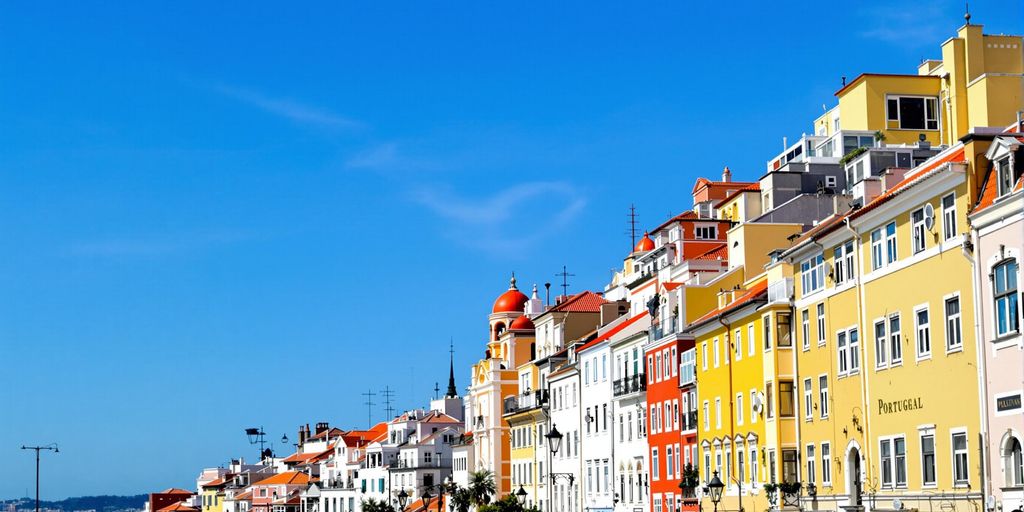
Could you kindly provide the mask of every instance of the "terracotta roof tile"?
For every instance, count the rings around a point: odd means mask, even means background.
[[[302,472],[290,471],[277,474],[260,481],[253,484],[254,486],[263,485],[304,485],[309,483],[309,476]]]
[[[572,312],[586,312],[599,313],[602,305],[608,302],[599,294],[589,291],[585,291],[576,294],[564,300],[547,311]]]
[[[193,495],[194,493],[190,491],[178,488],[169,488],[169,489],[162,491],[156,494],[178,494]]]
[[[728,260],[728,245],[723,243],[695,257],[694,260]]]
[[[620,323],[594,339],[586,343],[577,349],[578,353],[588,349],[610,338],[636,322],[642,318],[648,316],[648,311],[643,311],[642,313],[638,314],[627,320]]]

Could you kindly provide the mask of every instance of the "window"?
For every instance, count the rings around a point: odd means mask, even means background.
[[[872,231],[870,236],[871,240],[872,270],[876,270],[884,266],[885,264],[883,256],[883,230],[880,228]]]
[[[655,357],[656,363],[656,371],[655,376],[659,382],[661,380],[662,370],[662,357],[659,352]],[[716,359],[716,368],[717,366],[717,357]]]
[[[925,237],[926,231],[924,207],[911,212],[912,230],[912,245],[913,253],[917,254],[925,249]]]
[[[702,370],[708,370],[708,359],[707,354],[708,350],[707,343],[703,342],[701,347],[702,365]]]
[[[851,281],[854,277],[854,242],[851,240],[835,248],[833,252],[833,279],[836,285]]]
[[[666,477],[670,478],[674,475],[675,471],[675,465],[673,447],[672,445],[666,447],[666,462],[667,468]]]
[[[765,351],[770,350],[772,346],[771,317],[767,315],[763,317],[763,331],[764,347]]]
[[[748,355],[752,357],[755,353],[756,348],[755,335],[755,328],[753,324],[749,324],[748,327],[747,338],[748,336]]]
[[[844,375],[849,372],[849,362],[847,356],[847,336],[846,332],[842,331],[837,334],[837,344],[838,372],[840,375]]]
[[[822,374],[819,378],[819,399],[820,417],[824,419],[828,417],[829,405],[828,376]]]
[[[902,487],[906,487],[906,453],[905,440],[902,436],[880,439],[880,453],[882,486],[887,488]]]
[[[891,222],[885,226],[886,263],[886,265],[896,262],[897,258],[896,222]]]
[[[1002,196],[1011,193],[1016,182],[1020,175],[1020,163],[1017,161],[1017,169],[1015,172],[1008,156],[996,162],[996,170],[998,178],[998,196]]]
[[[742,350],[743,346],[741,334],[742,330],[737,328],[734,333],[734,337],[733,344],[735,348],[735,360],[739,362],[742,358]]]
[[[706,399],[703,403],[703,409],[702,413],[704,430],[706,431],[710,430],[709,415],[709,403]]]
[[[935,463],[936,465],[935,454],[934,434],[924,434],[920,436],[921,450],[922,480],[923,485],[936,485]]]
[[[939,116],[938,97],[892,96],[887,96],[887,127],[891,129],[916,130],[938,130]]]
[[[765,397],[766,395],[765,405],[767,409],[767,418],[772,419],[774,416],[774,407],[773,386],[772,382],[766,382],[766,390]]]
[[[781,312],[776,315],[776,339],[779,347],[792,347],[791,332],[791,315],[787,312]]]
[[[1022,454],[1022,446],[1019,440],[1015,437],[1010,437],[1007,442],[1007,446],[1004,452],[1004,464],[1006,468],[1006,482],[1007,486],[1013,486],[1017,487],[1024,486],[1024,454]]]
[[[888,362],[887,357],[887,348],[889,342],[886,331],[886,322],[884,319],[874,323],[875,341],[876,369],[881,369],[887,367]]]
[[[744,421],[744,414],[743,393],[736,393],[736,403],[735,407],[736,413],[736,419],[737,425],[742,425]]]
[[[799,482],[798,475],[798,451],[796,450],[787,449],[782,451],[782,458],[783,482]]]
[[[810,333],[809,314],[809,310],[806,309],[801,312],[801,329],[803,349],[806,350],[810,348]]]
[[[826,331],[825,312],[824,304],[822,302],[816,306],[817,322],[817,333],[818,345],[824,345],[826,337],[825,336]]]
[[[956,350],[962,348],[961,319],[960,303],[958,295],[945,300],[946,330],[946,339],[947,351]]]
[[[917,358],[920,359],[930,357],[931,352],[930,335],[929,315],[927,307],[926,307],[915,312],[917,339]]]
[[[807,295],[817,291],[824,287],[824,259],[822,254],[818,254],[805,260],[801,264],[801,274],[802,294]]]
[[[811,378],[805,378],[803,382],[804,392],[804,415],[806,420],[810,421],[812,419],[813,401],[813,384]]]
[[[969,484],[967,437],[966,432],[956,432],[952,434],[953,462],[953,468],[954,486],[965,486]]]
[[[757,451],[755,447],[751,447],[749,461],[750,459],[750,482],[751,488],[756,488],[758,466]]]
[[[795,414],[795,406],[794,385],[792,381],[779,381],[778,385],[779,389],[779,412],[781,417],[793,417]]]
[[[811,444],[806,446],[806,456],[807,474],[804,480],[809,483],[814,483],[816,471],[815,470],[815,445]]]
[[[741,446],[737,446],[737,479],[741,484],[745,479],[745,456]]]
[[[716,428],[720,429],[722,425],[721,402],[721,398],[715,398],[715,422]]]
[[[695,237],[698,239],[716,239],[717,237],[716,226],[696,226],[695,229]],[[707,216],[710,217],[710,214]]]
[[[584,385],[589,385],[590,365],[589,360],[584,362]]]
[[[714,367],[717,368],[720,366],[720,342],[719,338],[714,338],[713,343],[714,351],[713,353]]]
[[[826,486],[831,485],[831,466],[830,443],[826,442],[821,443],[821,455],[822,477],[822,484]]]
[[[899,312],[889,316],[889,337],[890,341],[889,345],[890,351],[890,365],[896,365],[902,362],[901,326]]]
[[[1016,259],[1009,259],[995,266],[992,273],[993,278],[996,324],[996,330],[998,337],[1019,332],[1019,314],[1017,289],[1018,265]]]
[[[954,194],[950,194],[943,197],[941,201],[942,208],[943,228],[943,239],[948,240],[956,236],[957,230],[955,196]]]
[[[848,336],[849,342],[848,349],[850,365],[849,370],[851,374],[859,371],[860,365],[859,360],[859,330],[855,328],[849,331]]]

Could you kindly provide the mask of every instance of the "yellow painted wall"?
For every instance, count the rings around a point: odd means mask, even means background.
[[[788,247],[790,243],[786,237],[802,232],[802,226],[793,224],[745,223],[730,229],[727,233],[727,241],[729,249],[730,269],[741,266],[756,275],[769,261],[768,253],[776,249]]]
[[[939,96],[940,82],[939,77],[912,75],[891,76],[887,75],[869,75],[860,78],[857,83],[839,95],[839,103],[842,114],[841,125],[843,130],[855,130],[882,131],[886,137],[885,142],[889,144],[910,144],[918,142],[919,136],[922,132],[934,144],[939,144],[941,140],[939,130],[905,130],[890,126],[886,119],[886,100],[888,95]],[[940,128],[943,121],[940,115]]]

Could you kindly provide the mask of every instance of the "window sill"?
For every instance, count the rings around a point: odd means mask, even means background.
[[[922,356],[917,357],[915,361],[917,362],[915,363],[919,363],[931,360],[932,356],[929,352],[929,354]]]
[[[956,354],[957,353],[961,353],[964,351],[963,346],[962,344],[958,346],[953,348],[948,348],[946,351],[946,355]]]

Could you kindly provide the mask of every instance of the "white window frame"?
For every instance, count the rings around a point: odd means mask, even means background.
[[[970,485],[971,470],[970,461],[970,446],[969,439],[966,428],[958,428],[950,429],[951,474],[954,488],[964,488]],[[965,478],[957,480],[957,458],[959,454],[962,454],[965,461],[964,466]],[[955,438],[962,435],[964,439],[964,448],[962,452],[958,451],[955,446]]]
[[[924,251],[927,245],[926,235],[927,231],[925,223],[925,209],[922,207],[912,211],[910,215],[911,221],[911,226],[912,254],[917,254]]]
[[[962,309],[963,305],[959,291],[943,297],[943,310],[945,322],[945,344],[947,353],[959,352],[963,350],[963,342]],[[951,315],[949,312],[949,304],[954,301],[957,303],[957,312]]]
[[[754,356],[756,352],[756,339],[755,337],[756,329],[753,323],[749,324],[747,329],[748,341],[748,356]]]
[[[806,351],[810,349],[810,320],[809,309],[803,309],[801,314],[802,344],[803,350]]]
[[[875,346],[876,365],[875,366],[876,370],[882,370],[888,368],[888,347],[889,343],[887,319],[883,317],[875,320],[873,324],[873,330]]]
[[[886,317],[889,340],[889,353],[888,355],[889,367],[901,365],[903,360],[902,355],[903,351],[902,338],[902,320],[899,312],[894,312]],[[893,328],[893,321],[895,320],[899,327],[896,331]]]
[[[957,236],[957,220],[956,215],[957,211],[956,204],[956,197],[955,193],[950,193],[940,199],[940,204],[942,212],[943,226],[943,240],[949,240]],[[949,200],[950,204],[948,206],[946,201]]]
[[[825,306],[823,302],[816,305],[816,314],[818,346],[823,346],[826,342],[826,334],[827,330],[826,325]]]
[[[811,295],[825,288],[825,262],[823,253],[818,253],[800,262],[800,266],[802,293],[805,296]]]
[[[814,396],[813,382],[812,378],[808,377],[803,380],[804,405],[805,411],[804,417],[806,421],[813,421],[813,394]]]
[[[1020,287],[1020,261],[1016,258],[1006,258],[993,265],[991,274],[992,280],[993,306],[993,330],[998,338],[1020,334],[1020,297],[1019,293]],[[1005,330],[1001,328],[999,320],[1000,315],[1005,315],[1006,321]],[[999,268],[1005,268],[1001,280],[998,272]],[[1009,286],[1011,274],[1013,279],[1013,289]],[[999,291],[1000,284],[1004,287],[1003,291]]]
[[[720,368],[720,357],[721,347],[720,338],[716,337],[713,340],[713,345],[714,349],[713,356],[713,362],[714,368]]]
[[[939,107],[939,100],[937,96],[921,95],[893,94],[888,94],[885,98],[886,122],[895,121],[898,127],[894,128],[887,128],[893,130],[924,131],[938,131],[941,127],[941,111]],[[903,98],[912,99],[919,99],[923,100],[923,114],[924,128],[904,128],[900,114],[900,108],[899,104]],[[889,102],[896,100],[897,104],[895,113],[891,112]],[[932,118],[928,118],[929,103],[934,114]],[[928,123],[934,123],[934,127],[930,127]]]
[[[915,345],[917,361],[930,359],[932,355],[932,340],[930,324],[931,316],[928,304],[922,304],[914,307]],[[926,323],[922,324],[919,316],[921,312],[925,313],[927,319]],[[927,343],[926,350],[922,348],[922,341]],[[922,331],[926,339],[922,340]]]
[[[831,459],[831,447],[830,442],[823,442],[820,444],[819,455],[822,461],[822,487],[831,487],[832,483],[831,476],[832,476]]]
[[[925,428],[919,428],[918,445],[920,455],[919,459],[921,474],[922,488],[933,488],[937,487],[937,479],[938,475],[937,468],[937,447],[935,431],[933,425]],[[925,474],[926,466],[925,461],[924,438],[931,438],[932,442],[932,466],[931,468],[933,481],[928,481],[925,478]]]
[[[735,406],[736,414],[736,425],[743,425],[744,421],[744,406],[743,393],[736,393],[736,408]]]
[[[881,487],[887,489],[903,489],[907,488],[907,475],[908,471],[907,458],[907,447],[905,435],[901,434],[885,436],[879,436],[879,479]],[[902,441],[903,448],[902,461],[902,481],[900,481],[899,471],[899,456],[896,451],[897,445],[897,441]],[[889,461],[886,461],[883,452],[883,447],[889,447]],[[891,481],[887,482],[885,480],[886,468],[890,473]]]
[[[818,386],[819,408],[819,417],[822,419],[827,419],[829,415],[829,380],[827,372],[818,376]],[[820,385],[824,382],[825,386]]]
[[[815,483],[816,479],[816,466],[815,462],[816,458],[816,447],[814,443],[810,443],[805,446],[805,456],[807,473],[803,478],[804,481],[808,483]]]
[[[854,258],[855,249],[853,240],[849,240],[836,246],[833,250],[833,280],[835,286],[839,286],[845,283],[853,281],[855,277]]]

